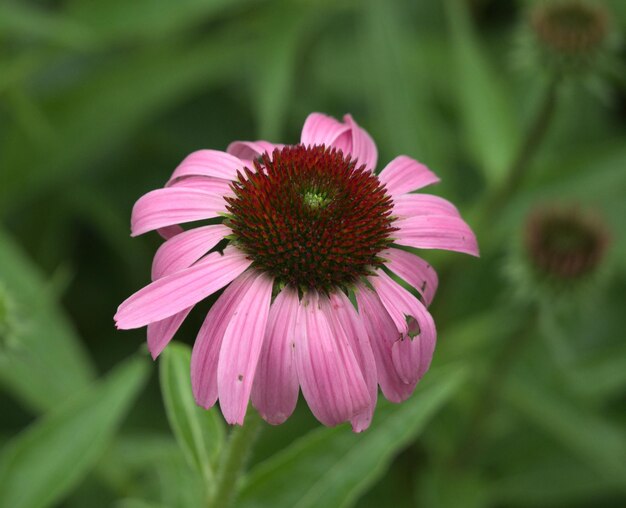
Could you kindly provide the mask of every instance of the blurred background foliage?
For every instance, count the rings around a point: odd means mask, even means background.
[[[268,0],[0,0],[0,486],[0,507],[200,507],[226,431],[220,415],[195,409],[186,386],[188,353],[203,314],[192,315],[160,362],[161,381],[143,346],[145,330],[116,333],[111,319],[119,302],[149,281],[151,257],[160,241],[155,234],[130,240],[128,222],[133,202],[144,193],[163,184],[182,157],[199,148],[223,149],[235,138],[295,142],[307,113],[320,110],[338,117],[349,111],[377,140],[381,166],[401,152],[428,164],[443,180],[433,191],[456,203],[477,233],[483,255],[477,260],[452,254],[426,253],[440,273],[441,286],[432,308],[440,333],[433,368],[407,403],[397,406],[380,402],[372,429],[355,436],[345,427],[320,429],[303,403],[282,427],[263,426],[238,503],[242,506],[475,507],[626,507],[626,235],[626,66],[621,35],[626,25],[626,1],[607,0],[607,52],[591,72],[560,78],[534,146],[525,146],[542,111],[551,74],[539,66],[528,44],[530,2],[507,0]],[[551,290],[552,283],[534,279],[524,241],[526,216],[539,205],[580,206],[602,216],[611,241],[591,280]],[[509,170],[522,158],[522,177],[511,181]]]

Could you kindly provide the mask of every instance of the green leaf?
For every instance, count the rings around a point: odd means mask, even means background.
[[[361,434],[352,434],[346,426],[318,429],[308,434],[283,451],[253,469],[243,488],[238,506],[247,508],[267,506],[282,506],[296,508],[323,506],[335,507],[351,505],[356,499],[382,476],[395,455],[416,437],[434,415],[455,393],[465,378],[464,370],[440,369],[429,373],[409,400],[399,405],[394,405],[380,401],[372,427]]]
[[[114,370],[105,380],[96,384],[44,416],[12,440],[2,451],[0,458],[0,507],[15,508],[34,508],[54,505],[75,486],[89,471],[104,451],[134,399],[146,381],[149,370],[146,358],[133,358]]]
[[[48,43],[74,49],[83,49],[92,43],[91,31],[87,27],[68,18],[34,6],[29,2],[5,1],[0,4],[0,36],[7,36],[19,38],[25,37],[42,40]]]
[[[191,29],[214,18],[223,13],[253,2],[255,0],[180,0],[173,2],[166,0],[136,0],[129,2],[122,0],[109,0],[105,2],[85,2],[81,0],[69,1],[66,10],[69,16],[91,28],[99,42],[119,44],[124,42],[154,40],[186,30]]]
[[[503,399],[529,421],[554,439],[607,479],[626,485],[626,436],[622,431],[593,413],[569,403],[565,398],[551,393],[549,389],[526,375],[522,380],[519,376],[512,378],[505,386]]]
[[[97,66],[97,70],[84,76],[78,83],[42,104],[40,110],[54,128],[53,138],[36,143],[17,128],[8,131],[0,148],[0,165],[3,169],[3,183],[0,187],[0,213],[17,204],[23,204],[36,193],[48,187],[61,186],[70,178],[88,170],[92,164],[104,157],[115,147],[129,138],[136,130],[153,116],[198,91],[225,81],[237,70],[244,50],[251,49],[237,40],[233,34],[213,35],[196,44],[172,43],[165,45],[155,44],[137,51],[126,51]]]
[[[497,185],[505,175],[519,139],[513,109],[503,81],[491,65],[483,51],[481,44],[472,26],[467,3],[459,0],[447,0],[446,4],[450,31],[450,36],[455,65],[452,78],[457,85],[456,93],[464,130],[463,138],[467,140],[468,149],[483,173],[489,185]]]
[[[10,305],[7,321],[9,327],[7,331],[12,347],[0,351],[0,384],[27,406],[37,411],[46,410],[55,407],[76,391],[76,387],[90,384],[94,376],[94,370],[76,333],[58,305],[49,285],[44,281],[42,276],[8,235],[0,229],[0,283],[4,297]]]
[[[222,421],[214,409],[206,410],[198,406],[193,397],[190,379],[190,367],[191,355],[190,348],[186,345],[178,343],[171,343],[162,353],[160,368],[160,382],[167,416],[175,436],[190,466],[198,471],[207,484],[212,484],[214,480],[214,471],[212,465],[216,462],[224,440],[224,431]]]
[[[368,0],[360,11],[362,15],[362,37],[357,48],[362,66],[361,79],[372,109],[372,117],[376,119],[373,129],[376,139],[390,150],[393,157],[402,153],[412,156],[436,168],[437,173],[446,181],[445,174],[447,155],[450,151],[441,134],[443,129],[440,116],[433,113],[433,103],[429,80],[419,69],[427,59],[425,52],[430,43],[424,45],[422,40],[413,38],[414,28],[407,20],[412,15],[396,2],[382,2],[378,0]]]

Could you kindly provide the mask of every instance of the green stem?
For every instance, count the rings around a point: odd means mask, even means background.
[[[550,79],[538,111],[516,156],[507,173],[506,179],[487,208],[487,215],[491,217],[494,212],[498,212],[522,182],[530,162],[540,146],[550,125],[556,109],[560,80],[557,74]]]
[[[220,469],[218,473],[217,484],[214,497],[209,504],[210,507],[217,508],[225,508],[229,507],[235,498],[237,484],[256,438],[260,427],[261,420],[258,414],[254,411],[249,411],[245,422],[243,426],[233,428],[230,435],[229,441],[224,453]]]

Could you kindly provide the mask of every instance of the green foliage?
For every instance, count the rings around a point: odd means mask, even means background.
[[[190,466],[196,469],[212,491],[215,478],[214,469],[223,446],[224,436],[223,424],[215,409],[207,411],[196,405],[191,389],[190,374],[191,353],[188,346],[175,343],[169,345],[162,354],[160,369],[160,378],[166,413],[175,436]]]
[[[0,383],[16,395],[25,404],[39,411],[52,409],[61,403],[79,387],[88,385],[94,377],[93,368],[85,353],[84,348],[66,317],[60,310],[55,300],[55,289],[53,285],[44,283],[42,276],[8,235],[0,230],[0,280],[2,284],[4,321],[8,327],[6,340],[10,339],[11,347],[0,349]]]
[[[419,386],[416,397],[399,406],[381,402],[377,410],[374,423],[368,431],[358,435],[347,433],[345,427],[318,430],[310,433],[266,462],[253,469],[244,486],[240,501],[241,506],[250,507],[273,505],[303,508],[317,506],[352,506],[357,498],[383,474],[391,459],[412,440],[416,438],[430,419],[458,390],[465,378],[463,371],[447,369],[433,373]]]
[[[0,506],[20,508],[51,506],[70,491],[84,476],[103,452],[145,381],[148,370],[145,358],[136,358],[120,366],[105,380],[89,388],[82,387],[81,393],[60,405],[5,445],[0,455]]]

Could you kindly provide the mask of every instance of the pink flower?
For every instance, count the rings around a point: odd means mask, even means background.
[[[315,112],[306,119],[299,145],[278,146],[265,141],[231,143],[226,152],[202,150],[190,154],[176,169],[164,188],[147,193],[134,206],[131,224],[132,236],[156,230],[166,239],[155,255],[152,270],[153,282],[122,302],[115,317],[117,328],[126,329],[148,326],[148,346],[154,358],[162,351],[196,303],[219,290],[225,289],[208,313],[194,344],[190,374],[195,398],[206,409],[218,401],[228,423],[243,424],[249,399],[268,423],[281,424],[295,409],[299,388],[316,418],[328,427],[350,420],[355,431],[365,430],[372,420],[379,385],[386,399],[397,403],[409,397],[430,365],[436,341],[435,324],[427,309],[437,289],[437,275],[429,264],[406,249],[444,249],[479,255],[475,236],[453,205],[440,197],[411,193],[439,180],[426,166],[404,155],[394,159],[376,176],[377,148],[369,135],[347,114],[342,122]],[[416,289],[419,299],[389,276],[393,273]],[[183,230],[181,224],[213,218],[210,224]]]

